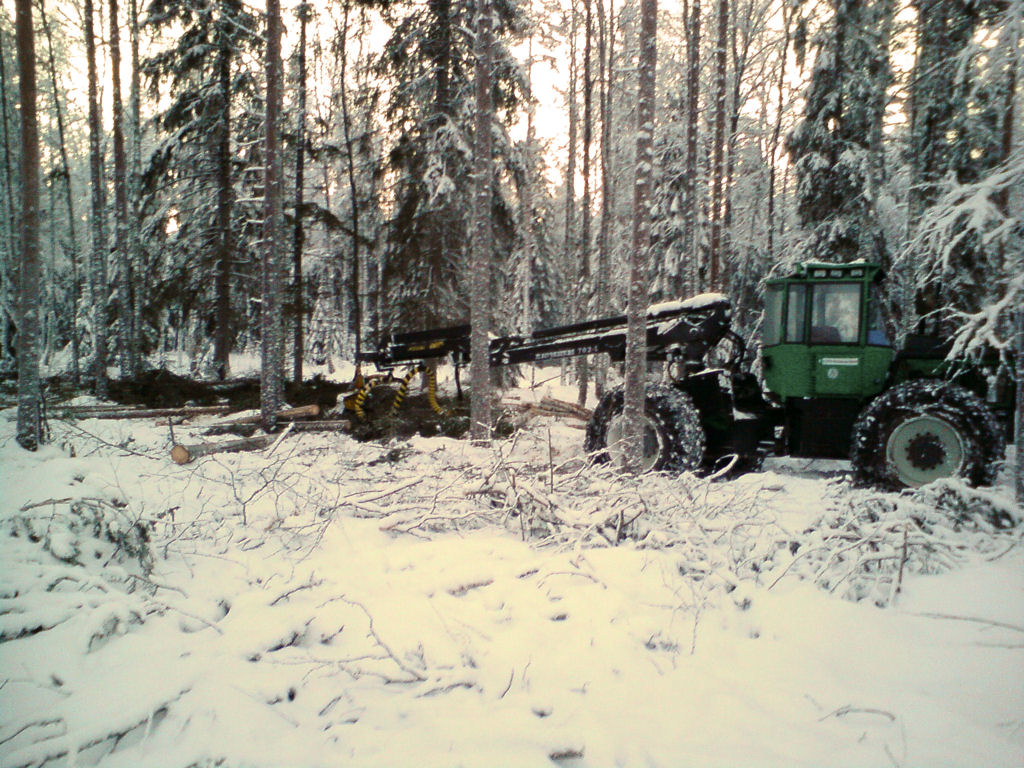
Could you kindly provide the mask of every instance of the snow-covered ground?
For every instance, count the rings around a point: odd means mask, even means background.
[[[340,434],[297,434],[262,452],[208,456],[183,467],[170,462],[168,428],[147,420],[51,422],[54,442],[32,455],[15,446],[12,422],[0,415],[0,766],[195,766],[1019,766],[1024,764],[1024,552],[1020,528],[1002,529],[996,515],[1019,515],[1005,486],[979,493],[953,483],[902,496],[851,489],[838,465],[776,460],[765,471],[714,484],[688,476],[627,479],[582,461],[582,432],[565,421],[534,418],[514,437],[483,448],[443,437],[367,445]],[[174,428],[179,442],[197,440],[206,421]],[[520,392],[522,398],[565,395],[549,386]]]

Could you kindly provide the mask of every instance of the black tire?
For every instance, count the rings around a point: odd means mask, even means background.
[[[698,412],[688,394],[668,385],[648,385],[646,389],[645,409],[646,425],[644,443],[644,470],[678,472],[699,470],[704,457],[705,435]],[[615,446],[623,409],[623,389],[617,388],[606,393],[595,410],[586,430],[585,449],[599,462],[609,461],[616,453]]]
[[[987,485],[994,481],[1005,450],[1005,438],[992,412],[980,398],[962,387],[937,380],[916,380],[903,383],[881,394],[862,411],[854,425],[851,441],[851,459],[856,482],[893,488],[916,487],[941,477],[958,476],[975,485]]]

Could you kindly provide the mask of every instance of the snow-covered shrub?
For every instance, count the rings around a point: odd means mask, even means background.
[[[73,565],[83,565],[92,560],[105,564],[114,563],[134,569],[144,575],[152,571],[153,558],[150,548],[150,526],[132,518],[125,504],[119,501],[94,498],[81,498],[45,502],[25,508],[3,521],[0,530],[13,537],[22,537],[37,543],[57,560]]]
[[[910,492],[896,494],[864,489],[843,489],[835,498],[832,508],[813,526],[787,545],[794,557],[775,581],[790,573],[813,581],[823,589],[854,601],[869,600],[882,607],[896,600],[906,574],[936,574],[960,566],[973,554],[989,555],[1004,550],[1017,540],[1011,528],[1020,521],[1018,511],[994,492],[975,489],[955,480],[936,482]]]
[[[141,623],[150,606],[142,594],[135,594],[139,579],[149,574],[153,566],[148,526],[132,518],[123,504],[98,498],[60,499],[27,506],[0,521],[0,557],[5,569],[0,595],[0,643],[47,631],[64,624],[78,623],[75,633],[87,651],[95,649],[115,635],[124,633],[130,625]]]

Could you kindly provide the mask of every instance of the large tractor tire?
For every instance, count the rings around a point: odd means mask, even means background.
[[[893,488],[916,487],[944,477],[961,477],[975,485],[987,485],[994,481],[1005,447],[1005,438],[993,414],[981,399],[963,387],[936,380],[916,380],[903,383],[881,394],[862,411],[854,426],[851,442],[851,457],[855,480],[861,483]]]
[[[678,472],[699,470],[703,460],[705,447],[705,435],[698,412],[688,394],[668,385],[647,385],[645,402],[642,471],[659,471]],[[617,388],[604,395],[587,426],[585,448],[598,461],[612,461],[618,464],[622,462],[623,404],[623,389]]]

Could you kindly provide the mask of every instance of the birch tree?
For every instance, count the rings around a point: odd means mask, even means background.
[[[491,390],[489,348],[490,316],[490,288],[493,235],[491,223],[491,205],[493,189],[492,128],[494,110],[491,96],[492,38],[490,0],[481,0],[476,18],[475,65],[475,97],[476,109],[473,152],[474,158],[474,203],[470,270],[471,350],[470,373],[472,393],[471,408],[471,436],[476,441],[484,440],[490,435],[491,415]]]
[[[305,237],[303,214],[304,194],[304,176],[306,141],[307,67],[306,49],[307,45],[307,26],[312,10],[310,4],[302,3],[296,10],[300,26],[299,48],[297,52],[298,62],[298,107],[296,139],[295,194],[292,261],[293,269],[293,300],[294,314],[293,337],[293,381],[301,383],[303,374],[304,334],[305,307],[303,277],[303,252]]]
[[[650,202],[653,171],[653,141],[657,51],[657,0],[641,0],[639,77],[637,100],[636,165],[634,189],[632,230],[627,307],[627,326],[623,414],[624,470],[635,471],[639,466],[642,456],[646,363],[646,330],[647,280],[646,269],[650,240],[651,213]]]
[[[577,304],[582,319],[586,319],[592,309],[591,298],[592,194],[592,153],[594,113],[593,106],[593,38],[594,34],[593,11],[593,0],[584,0],[583,104],[582,147],[582,166],[583,192],[580,235],[579,272],[577,292]],[[590,364],[587,356],[578,356],[576,367],[578,388],[577,401],[580,406],[584,406],[587,398],[590,374]]]
[[[18,407],[16,440],[20,446],[28,450],[36,450],[42,439],[41,422],[41,396],[39,374],[39,305],[41,293],[38,246],[39,206],[39,146],[36,101],[36,62],[31,0],[16,0],[16,43],[19,66],[19,86],[22,150],[22,184],[20,280],[18,367]]]

